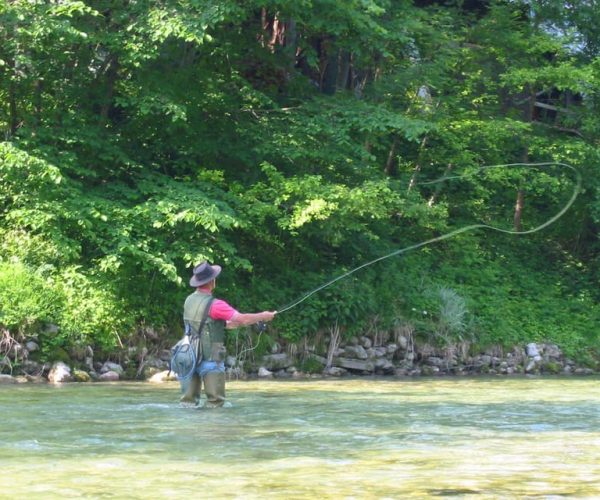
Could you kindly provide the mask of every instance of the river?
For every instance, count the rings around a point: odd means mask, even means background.
[[[359,378],[332,380],[229,382],[228,397],[234,406],[216,410],[179,408],[176,383],[155,386],[147,383],[40,385],[0,386],[0,498],[289,498],[427,498],[443,496],[465,498],[600,498],[600,381],[596,378],[451,378],[400,380]]]

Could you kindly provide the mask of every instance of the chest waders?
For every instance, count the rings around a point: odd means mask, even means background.
[[[186,380],[180,380],[182,393],[181,402],[192,403],[198,403],[201,395],[202,382],[204,382],[204,389],[207,399],[207,405],[213,407],[222,406],[225,401],[225,384],[224,361],[226,353],[225,348],[225,321],[212,319],[207,315],[213,298],[210,294],[192,293],[186,300],[184,306],[184,321],[186,332],[195,346],[196,350],[197,365],[192,376]]]

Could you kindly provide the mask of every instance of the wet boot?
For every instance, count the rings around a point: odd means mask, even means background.
[[[186,404],[192,404],[197,405],[199,401],[200,397],[201,387],[201,379],[198,374],[194,373],[190,379],[181,382],[181,388],[184,395],[180,398],[180,402]]]
[[[207,407],[221,407],[225,402],[225,374],[221,372],[209,372],[204,377],[204,390],[207,397]]]

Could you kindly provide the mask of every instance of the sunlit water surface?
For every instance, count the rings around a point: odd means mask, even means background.
[[[438,496],[472,498],[600,498],[600,382],[597,378],[499,379],[435,379],[401,380],[351,379],[333,380],[229,382],[227,394],[234,407],[216,410],[179,408],[177,384],[157,386],[142,383],[108,384],[70,384],[59,387],[26,385],[0,387],[0,497],[13,498],[232,498],[425,498]]]

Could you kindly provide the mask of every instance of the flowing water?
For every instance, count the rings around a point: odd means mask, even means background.
[[[405,380],[347,379],[333,380],[230,382],[227,391],[233,407],[213,410],[179,408],[176,383],[158,386],[142,383],[96,384],[68,384],[63,386],[21,385],[0,387],[0,498],[357,498],[429,498],[434,497],[489,498],[600,498],[600,381],[596,378],[523,378],[447,379]]]

